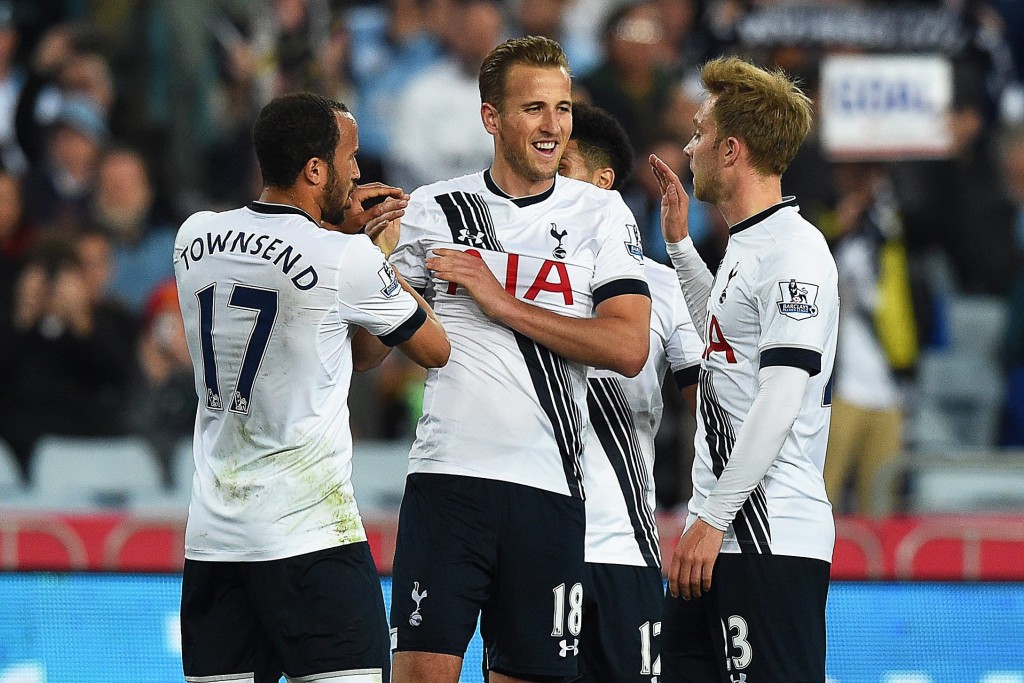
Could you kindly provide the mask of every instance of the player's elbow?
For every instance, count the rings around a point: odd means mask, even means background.
[[[630,378],[637,376],[642,370],[647,361],[649,350],[649,340],[646,335],[635,344],[624,345],[622,349],[617,355],[614,366],[611,369],[624,376]]]
[[[450,343],[446,337],[441,345],[440,343],[437,348],[431,350],[427,358],[424,359],[423,367],[428,368],[440,368],[447,364],[450,357],[451,348]]]
[[[410,345],[402,347],[407,356],[423,368],[437,368],[442,367],[448,362],[451,351],[451,344],[444,332],[433,335],[428,344],[419,344],[414,347]]]

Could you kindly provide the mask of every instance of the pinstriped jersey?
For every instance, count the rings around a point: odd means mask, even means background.
[[[254,202],[249,207],[220,213],[199,212],[184,222],[176,236],[173,258],[178,291],[199,401],[193,443],[196,466],[187,526],[185,556],[190,559],[220,561],[257,561],[278,559],[366,540],[351,483],[351,439],[347,401],[352,367],[351,339],[359,325],[392,345],[408,340],[426,319],[425,313],[401,286],[382,254],[366,237],[329,232],[296,207]]]
[[[722,551],[788,555],[831,561],[834,542],[834,523],[822,476],[831,412],[831,380],[836,348],[839,308],[837,273],[834,260],[821,233],[801,217],[794,198],[789,198],[733,226],[725,256],[715,275],[708,304],[704,352],[698,387],[698,423],[688,524],[692,523],[728,462],[738,434],[757,394],[759,369],[777,364],[805,368],[811,375],[796,422],[769,470],[742,506],[727,531]]]
[[[646,258],[646,274],[652,298],[649,358],[638,376],[627,378],[610,371],[591,369],[588,378],[588,403],[590,426],[583,462],[585,483],[591,493],[586,500],[586,562],[660,567],[659,535],[655,522],[654,441],[661,421],[663,406],[661,383],[667,371],[671,370],[680,389],[696,383],[703,344],[696,332],[673,269]]]
[[[581,459],[586,436],[586,366],[565,359],[519,333],[485,316],[465,289],[436,279],[424,265],[432,249],[444,247],[468,251],[482,259],[505,289],[519,299],[568,317],[592,317],[598,303],[621,294],[649,295],[635,220],[619,195],[570,178],[556,177],[551,188],[538,195],[514,199],[504,194],[486,171],[425,186],[414,191],[402,222],[402,237],[390,261],[411,285],[425,291],[453,346],[447,366],[429,371],[425,387],[424,408],[410,456],[410,472],[440,473],[501,480],[583,498]]]

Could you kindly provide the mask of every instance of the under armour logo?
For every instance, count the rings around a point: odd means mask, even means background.
[[[566,642],[568,641],[564,639],[559,642],[560,651],[559,656],[563,658],[567,657],[568,653],[571,652],[573,656],[578,656],[578,639],[573,639],[571,646]]]
[[[727,281],[721,293],[719,300],[719,305],[723,304],[726,298],[727,289],[732,279],[737,275],[738,271],[738,263],[731,271],[728,276]]]
[[[550,235],[555,238],[558,242],[552,253],[555,258],[564,259],[567,254],[566,250],[563,248],[562,243],[563,238],[567,235],[567,231],[564,230],[559,232],[555,223],[551,223]]]
[[[459,239],[462,243],[469,244],[471,243],[480,247],[483,243],[483,236],[481,231],[474,226],[470,226],[470,228],[461,228],[459,234]]]
[[[416,608],[410,615],[409,620],[408,620],[411,626],[417,626],[421,624],[423,620],[423,616],[420,612],[420,603],[428,594],[426,590],[422,591],[422,594],[419,590],[419,582],[414,582],[414,588],[411,594],[412,598],[416,604]]]

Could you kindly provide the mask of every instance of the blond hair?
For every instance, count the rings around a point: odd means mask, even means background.
[[[484,60],[479,71],[479,86],[481,102],[491,104],[500,111],[504,100],[507,75],[513,65],[518,64],[541,67],[563,68],[567,75],[570,71],[567,58],[562,48],[556,41],[541,36],[527,36],[519,38],[507,40],[493,49]]]
[[[743,141],[749,150],[751,167],[763,175],[781,175],[788,167],[811,128],[813,112],[811,101],[782,69],[768,71],[736,57],[721,57],[708,62],[701,68],[701,81],[706,90],[716,98],[711,114],[717,127],[716,144],[729,137],[736,137]]]

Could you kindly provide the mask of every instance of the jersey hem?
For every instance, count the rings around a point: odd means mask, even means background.
[[[536,482],[523,479],[516,479],[499,476],[490,476],[487,472],[469,471],[455,471],[450,468],[441,466],[429,466],[425,467],[412,460],[407,474],[429,474],[444,475],[505,482],[510,484],[519,485],[578,499],[578,496],[573,496],[569,490],[567,482],[565,488],[559,489],[551,488],[550,486],[540,485]],[[439,465],[443,464],[431,461]]]
[[[247,551],[229,552],[213,550],[204,550],[186,547],[185,552],[185,559],[189,560],[215,562],[252,562],[280,560],[338,547],[367,542],[365,531],[362,531],[361,538],[344,543],[319,541],[296,547],[261,551]]]

